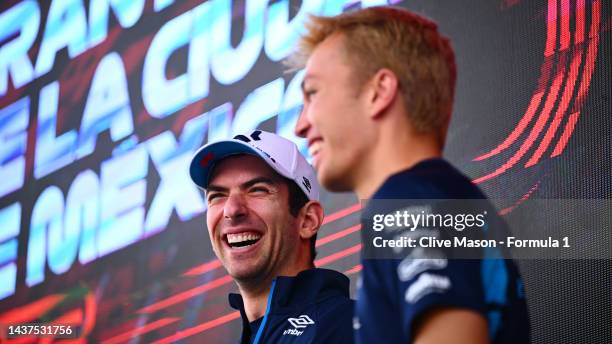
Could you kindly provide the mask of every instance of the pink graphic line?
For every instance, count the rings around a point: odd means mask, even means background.
[[[480,161],[491,157],[498,154],[506,149],[512,145],[524,131],[529,123],[530,123],[540,103],[541,99],[543,95],[543,92],[540,92],[533,95],[530,102],[526,112],[512,132],[502,143],[488,153],[484,154],[473,159],[473,161]]]
[[[315,247],[318,247],[340,238],[348,235],[358,231],[361,229],[361,224],[357,224],[348,228],[335,233],[329,235],[316,241],[316,243]]]
[[[101,342],[101,344],[115,344],[120,343],[141,335],[155,330],[178,321],[181,318],[164,318],[154,321],[143,326],[137,327],[131,330],[110,338]]]
[[[594,70],[598,47],[600,16],[600,2],[596,0],[593,4],[592,13],[592,21],[589,35],[591,39],[587,51],[586,64],[583,73],[583,79],[581,83],[577,98],[574,104],[573,112],[579,112],[580,108],[579,108],[585,97],[589,87],[592,74]]]
[[[585,0],[578,0],[576,6],[576,22],[575,37],[574,46],[579,45],[583,43],[585,36],[586,23],[585,18]]]
[[[500,153],[512,145],[524,131],[532,119],[540,104],[544,92],[537,92],[532,97],[525,113],[517,125],[506,139],[500,144],[492,150],[473,159],[473,161],[479,161],[487,159]],[[554,54],[556,45],[557,33],[557,0],[549,0],[548,4],[546,26],[547,24],[547,33],[546,46],[544,56],[549,57]],[[550,72],[550,60],[546,59],[542,66],[542,74],[539,81],[540,88],[548,83]]]
[[[569,118],[567,123],[558,143],[550,157],[554,157],[560,155],[564,149],[571,136],[574,129],[579,116],[579,111],[571,114]]]
[[[556,43],[557,19],[557,0],[548,0],[547,19],[547,33],[546,46],[544,54],[545,58],[546,57],[553,55],[555,51]]]
[[[560,41],[560,51],[563,51],[569,48],[570,38],[571,38],[570,31],[569,26],[570,28],[570,5],[569,0],[562,0],[561,5],[561,25],[560,30],[561,28]]]
[[[188,272],[183,273],[183,276],[192,276],[201,275],[213,270],[222,266],[221,262],[217,259],[214,260],[195,267],[187,271]]]
[[[582,47],[578,46],[574,44],[575,49],[574,54],[570,68],[567,84],[561,97],[561,102],[555,114],[554,118],[538,148],[531,158],[524,166],[529,167],[535,165],[541,158],[544,153],[548,148],[560,125],[566,112],[575,89],[581,63],[582,63]],[[584,6],[584,0],[578,0],[577,4],[576,27],[575,41],[580,42],[584,40],[585,15]]]
[[[232,280],[231,276],[227,275],[226,275],[203,284],[199,286],[177,294],[160,301],[144,307],[137,311],[137,313],[153,313],[164,308],[174,305],[189,299],[195,296],[230,283]]]
[[[349,275],[360,272],[362,270],[362,266],[360,263],[352,268],[346,271],[345,270],[345,275]]]
[[[518,206],[530,198],[533,193],[537,190],[542,180],[538,180],[529,190],[528,192],[512,205],[499,211],[498,213],[500,216],[504,216],[510,213],[511,212]]]
[[[347,216],[360,210],[361,208],[361,203],[357,203],[353,205],[326,216],[325,217],[323,221],[322,225],[332,222],[341,218]]]
[[[559,141],[553,151],[550,157],[555,157],[561,154],[565,148],[572,134],[580,115],[580,107],[588,90],[593,72],[595,67],[595,62],[597,54],[598,48],[600,13],[600,1],[596,1],[593,3],[592,14],[592,21],[590,31],[591,40],[587,49],[586,62],[582,75],[582,79],[576,100],[575,100],[573,109],[574,113],[570,117],[567,123]]]
[[[582,50],[577,50],[571,64],[567,83],[561,97],[561,102],[545,135],[537,149],[533,155],[525,165],[525,167],[529,167],[535,165],[540,159],[545,151],[549,146],[561,123],[571,100],[575,87],[575,83],[578,76],[580,65],[582,61]]]
[[[533,144],[535,140],[542,130],[548,119],[553,106],[557,98],[564,75],[563,71],[559,71],[552,84],[551,90],[545,103],[544,108],[531,131],[529,135],[525,140],[519,149],[509,160],[496,170],[493,172],[473,180],[473,182],[477,184],[493,178],[503,173],[514,165],[524,156],[527,151]]]
[[[172,343],[182,339],[213,328],[239,318],[241,314],[237,311],[233,312],[225,315],[210,321],[201,324],[187,329],[176,332],[175,334],[161,339],[157,341],[153,342],[153,344],[159,344]]]
[[[362,244],[358,244],[356,245],[351,247],[340,251],[330,255],[314,261],[315,266],[320,266],[328,264],[332,262],[353,254],[358,252],[362,249]]]

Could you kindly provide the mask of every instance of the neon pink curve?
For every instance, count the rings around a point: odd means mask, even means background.
[[[513,130],[509,136],[499,145],[488,153],[484,154],[473,159],[473,161],[479,161],[490,158],[490,157],[498,154],[506,149],[512,145],[518,138],[523,132],[531,121],[540,103],[541,99],[543,95],[543,92],[540,92],[533,95],[530,102],[526,112],[517,125]]]
[[[588,90],[593,72],[595,67],[595,61],[597,56],[599,35],[600,11],[600,1],[596,1],[593,3],[592,14],[592,19],[590,31],[590,36],[591,40],[587,49],[586,60],[586,64],[582,74],[582,78],[578,94],[573,107],[573,112],[566,125],[559,141],[552,152],[551,157],[555,157],[561,154],[565,148],[572,134],[580,115],[580,107]]]
[[[561,28],[560,41],[560,51],[563,51],[569,48],[571,36],[569,26],[570,28],[570,7],[569,0],[562,0],[561,7],[561,25],[560,30]]]
[[[172,335],[153,342],[154,344],[169,343],[173,343],[182,339],[205,331],[216,327],[239,318],[240,318],[240,314],[237,310],[214,319],[203,323],[193,327],[178,331]]]
[[[546,57],[553,55],[555,51],[556,45],[557,18],[557,0],[548,0],[547,19],[547,31],[546,48],[544,54],[545,58]]]
[[[586,22],[585,19],[585,0],[578,0],[576,6],[576,27],[575,32],[574,46],[582,44],[584,40],[585,36]],[[581,19],[585,24],[581,25],[578,24]]]
[[[557,155],[561,154],[570,138],[574,129],[579,116],[579,112],[575,112],[570,115],[568,121],[562,134],[551,156],[552,157],[559,156]]]
[[[542,91],[534,94],[531,99],[525,113],[517,125],[506,139],[496,147],[490,151],[473,159],[472,161],[479,161],[487,159],[500,153],[512,145],[524,131],[532,119],[540,104],[544,92]],[[557,23],[557,0],[549,0],[547,14],[547,33],[546,46],[544,56],[548,57],[554,54],[556,45]],[[541,76],[538,83],[540,87],[544,87],[548,83],[550,72],[550,61],[546,58],[542,66]]]
[[[549,146],[561,123],[571,100],[575,87],[575,83],[578,76],[579,68],[582,61],[582,51],[578,50],[575,55],[571,64],[567,83],[561,97],[561,102],[545,135],[537,149],[533,155],[525,165],[526,168],[534,165],[538,162],[545,151]]]
[[[532,186],[526,194],[525,194],[517,201],[512,205],[501,210],[497,213],[501,216],[504,216],[508,214],[521,204],[530,198],[533,193],[537,190],[542,180],[540,179]]]
[[[599,34],[600,12],[600,2],[596,0],[593,4],[591,26],[589,35],[591,39],[587,51],[586,64],[583,73],[583,79],[581,83],[577,98],[574,104],[573,111],[578,112],[584,97],[585,97],[589,87],[592,74],[594,69],[596,56],[597,56]]]
[[[509,160],[496,170],[493,172],[473,180],[473,182],[477,184],[498,176],[516,164],[525,154],[532,145],[542,130],[548,119],[553,106],[557,98],[564,75],[563,71],[559,71],[551,86],[551,91],[548,96],[544,105],[544,108],[531,131],[519,149]]]
[[[569,73],[567,79],[565,88],[561,97],[561,101],[553,119],[553,120],[539,146],[533,155],[525,165],[525,167],[529,167],[538,163],[544,153],[548,148],[560,125],[567,110],[576,86],[576,81],[578,77],[580,66],[582,62],[582,50],[579,46],[574,52],[574,56],[571,63]],[[577,9],[582,8],[582,11],[577,10],[576,23],[576,30],[575,41],[583,41],[584,29],[580,29],[585,27],[584,0],[578,0],[577,5]]]
[[[180,320],[180,318],[174,317],[166,317],[152,322],[145,325],[136,327],[125,332],[102,341],[101,344],[115,344],[127,341],[135,337],[137,337],[165,326],[176,322]]]

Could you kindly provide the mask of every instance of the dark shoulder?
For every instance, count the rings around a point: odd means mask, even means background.
[[[429,159],[420,162],[414,166],[390,176],[383,184],[372,198],[381,199],[477,199],[486,198],[480,190],[470,179],[444,159]]]
[[[317,343],[354,343],[353,327],[354,305],[355,301],[346,296],[336,295],[337,296],[328,297],[317,302],[317,310],[319,323],[317,327]]]

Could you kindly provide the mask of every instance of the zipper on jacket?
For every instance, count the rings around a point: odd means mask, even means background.
[[[271,309],[272,300],[274,295],[275,286],[276,282],[276,278],[273,278],[270,290],[268,297],[267,305],[265,314],[261,324],[260,325],[255,338],[253,342],[253,344],[258,344],[263,334]]]

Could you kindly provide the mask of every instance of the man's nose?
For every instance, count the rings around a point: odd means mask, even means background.
[[[306,113],[306,108],[305,106],[301,108],[298,119],[296,123],[296,125],[294,129],[294,133],[299,137],[306,138],[308,133],[308,131],[310,128],[310,123],[308,120]]]
[[[243,195],[239,193],[230,193],[224,205],[223,214],[225,218],[230,220],[234,220],[242,218],[246,216],[248,212],[248,208],[246,202]]]

